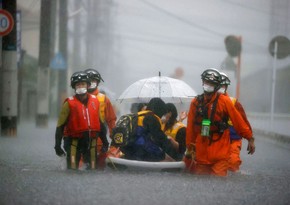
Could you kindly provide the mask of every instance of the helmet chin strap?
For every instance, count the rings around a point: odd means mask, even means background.
[[[80,100],[80,102],[83,102],[81,103],[86,104],[88,101],[88,93],[83,93],[85,94],[76,94],[76,98]]]
[[[87,93],[82,93],[84,94],[76,94],[77,96],[82,97],[87,95]]]
[[[218,91],[221,87],[221,85],[216,85],[218,86],[215,86],[214,92]]]
[[[228,86],[226,86],[225,89],[225,93],[227,93]]]
[[[94,92],[97,88],[97,87],[93,88],[88,88],[88,92],[90,93]]]

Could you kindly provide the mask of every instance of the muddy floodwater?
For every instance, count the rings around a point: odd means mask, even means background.
[[[252,156],[247,155],[246,148],[246,141],[243,145],[242,152],[243,164],[239,173],[231,173],[226,177],[196,176],[181,172],[156,172],[134,171],[117,171],[107,168],[102,171],[74,171],[61,169],[61,162],[54,152],[54,140],[55,122],[50,122],[47,129],[35,128],[34,123],[27,123],[18,126],[18,137],[0,137],[0,204],[71,204],[76,204],[129,205],[133,204],[146,205],[177,204],[181,205],[196,204],[244,204],[248,205],[253,204],[290,204],[290,149],[288,145],[282,144],[266,138],[262,135],[256,135],[256,153]]]

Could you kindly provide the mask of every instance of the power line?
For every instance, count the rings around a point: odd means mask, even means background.
[[[120,37],[124,39],[136,41],[149,43],[156,44],[161,44],[170,46],[187,47],[191,48],[206,49],[204,48],[212,50],[213,49],[217,49],[217,47],[210,46],[206,48],[206,46],[205,45],[201,45],[185,43],[176,42],[168,41],[159,40],[151,39],[147,39],[140,37],[133,36],[122,34],[114,34],[114,36]]]
[[[223,34],[214,30],[208,28],[194,23],[178,16],[170,12],[151,3],[146,0],[139,0],[141,1],[152,8],[153,8],[158,11],[163,13],[170,17],[175,19],[200,30],[204,32],[212,34],[216,36],[221,37],[224,39],[227,34]],[[252,42],[247,41],[246,43],[250,44],[251,45],[255,46],[261,49],[263,49],[263,46],[257,44]],[[245,41],[244,42],[245,44]]]
[[[124,34],[112,34],[117,38],[121,38],[127,40],[141,42],[149,43],[154,45],[159,44],[169,46],[182,47],[187,48],[200,49],[205,50],[209,50],[213,51],[214,50],[220,50],[220,47],[214,46],[203,45],[199,45],[194,43],[186,43],[170,41],[166,41],[157,39],[151,39],[134,36],[132,36]],[[259,48],[259,50],[265,50],[265,48],[260,46],[255,48]],[[253,50],[253,53],[256,53],[257,51],[258,50]]]
[[[173,56],[175,57],[173,57],[169,55],[167,55],[163,53],[157,53],[156,50],[152,51],[153,50],[146,49],[142,46],[134,46],[136,45],[135,43],[133,47],[132,45],[128,46],[131,47],[131,48],[139,51],[148,53],[154,56],[155,57],[157,55],[163,58],[166,58],[167,62],[168,60],[173,61],[183,62],[198,64],[197,61],[194,61],[193,58],[187,59],[181,59],[176,57],[176,55]]]
[[[168,16],[188,25],[195,27],[193,28],[198,28],[200,30],[204,31],[204,32],[212,34],[216,36],[224,38],[226,35],[227,34],[223,34],[211,29],[206,28],[208,27],[201,26],[178,16],[174,14],[169,12],[166,10],[148,2],[149,1],[143,0],[139,0],[141,1],[152,8],[167,15]]]
[[[241,3],[234,2],[229,0],[220,0],[226,3],[230,4],[243,8],[250,10],[252,10],[256,12],[262,13],[267,15],[271,15],[269,12],[271,11],[267,11],[252,7],[251,7],[247,5],[249,4],[245,5]]]

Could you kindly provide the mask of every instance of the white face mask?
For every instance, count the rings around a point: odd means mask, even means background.
[[[214,91],[215,87],[210,85],[205,84],[203,85],[203,89],[205,92],[209,92],[209,93]]]
[[[79,95],[87,93],[87,88],[77,88],[75,92],[77,92],[75,93]]]
[[[91,89],[95,89],[97,87],[97,83],[96,82],[92,82],[89,88]]]
[[[225,88],[221,88],[217,91],[220,93],[225,94],[225,90],[226,92]]]
[[[161,122],[164,123],[166,122],[166,115],[163,115],[161,118]]]

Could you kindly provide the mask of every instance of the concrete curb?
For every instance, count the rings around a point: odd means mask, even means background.
[[[280,134],[266,131],[261,130],[257,129],[254,129],[254,133],[261,134],[262,134],[267,138],[283,143],[290,143],[290,136]]]

